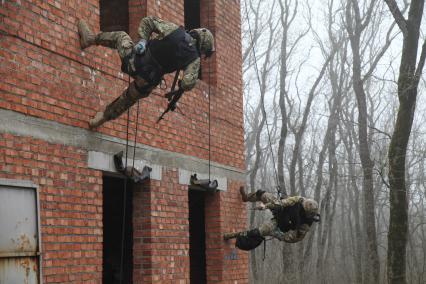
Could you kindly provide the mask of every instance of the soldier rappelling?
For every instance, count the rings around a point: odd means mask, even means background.
[[[169,102],[174,103],[167,110],[174,110],[177,99],[186,91],[191,90],[196,84],[200,68],[200,56],[210,57],[214,51],[214,37],[208,29],[202,28],[194,29],[188,32],[174,23],[164,21],[156,17],[146,17],[141,20],[138,30],[140,40],[136,45],[125,31],[103,32],[95,35],[83,20],[79,21],[78,26],[81,48],[84,49],[93,45],[99,45],[117,49],[122,63],[122,71],[130,75],[134,80],[122,94],[107,106],[104,111],[98,112],[89,123],[90,128],[95,128],[110,120],[117,118],[139,99],[149,96],[151,92],[161,81],[165,74],[180,70],[184,71],[183,77],[178,83],[179,89],[168,96]],[[151,38],[152,33],[156,33],[155,37]]]
[[[243,202],[256,202],[260,201],[262,203],[254,209],[262,210],[269,209],[273,214],[273,218],[269,221],[254,229],[246,231],[225,234],[223,239],[228,240],[237,237],[236,246],[245,250],[250,250],[260,245],[266,236],[271,236],[281,241],[292,243],[300,241],[303,239],[313,223],[321,221],[317,201],[299,196],[294,196],[283,199],[276,198],[273,194],[260,190],[253,193],[247,194],[242,186],[240,190]]]

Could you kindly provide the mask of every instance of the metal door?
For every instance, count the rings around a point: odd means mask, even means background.
[[[41,283],[40,279],[40,243],[38,190],[36,186],[30,182],[22,181],[0,179],[0,284],[25,284]]]

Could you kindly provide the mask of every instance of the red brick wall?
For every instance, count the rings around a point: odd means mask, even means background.
[[[140,207],[134,213],[134,256],[135,260],[134,275],[134,281],[169,283],[180,283],[177,281],[189,281],[189,250],[188,191],[187,186],[179,185],[177,171],[172,169],[167,169],[163,174],[163,181],[152,181],[147,185],[135,190],[134,201],[134,208]],[[237,189],[242,183],[233,181],[229,185],[229,192],[223,193],[207,194],[205,211],[206,219],[206,243],[207,277],[209,283],[234,283],[236,279],[241,283],[246,283],[248,274],[248,261],[247,254],[240,251],[237,252],[237,259],[224,259],[235,250],[233,241],[225,243],[222,238],[223,233],[238,230],[245,230],[246,209],[242,203]]]
[[[115,51],[101,47],[92,47],[83,52],[79,48],[76,23],[79,18],[85,19],[95,30],[99,29],[99,1],[50,1],[8,0],[0,2],[0,108],[81,128],[87,128],[87,121],[98,111],[120,94],[127,84],[127,77],[120,73],[119,58]],[[100,283],[102,276],[102,172],[88,168],[86,149],[54,144],[28,137],[20,137],[0,133],[0,178],[29,179],[40,186],[43,257],[43,277],[46,283],[89,282]],[[208,76],[206,70],[211,67],[211,89],[212,161],[244,170],[240,26],[239,1],[221,0],[209,1],[209,21],[207,17],[207,0],[202,0],[202,24],[209,27],[215,34],[217,51],[210,62],[203,62],[203,80],[193,92],[184,95],[180,105],[185,114],[171,113],[159,124],[154,123],[167,104],[159,89],[142,101],[137,142],[159,148],[208,160]],[[134,283],[189,283],[188,188],[178,184],[177,170],[164,167],[161,181],[153,181],[134,192]],[[246,283],[248,274],[248,256],[239,250],[236,259],[229,259],[234,250],[233,242],[226,243],[221,240],[223,232],[245,229],[246,210],[237,192],[241,182],[228,180],[228,191],[208,196],[206,206],[207,271],[209,283]],[[130,33],[137,41],[136,27],[142,15],[154,15],[183,24],[183,1],[157,0],[129,0]],[[126,135],[126,115],[101,127],[98,132],[125,139]],[[131,118],[131,129],[134,130],[135,106]],[[167,76],[170,88],[171,76]]]
[[[138,39],[137,32],[137,28],[141,19],[141,15],[147,15],[147,0],[129,0],[129,32],[132,38],[136,40]]]
[[[5,178],[29,180],[40,185],[40,198],[43,260],[43,278],[46,283],[65,283],[75,281],[90,280],[98,284],[102,277],[102,172],[88,169],[86,163],[86,151],[75,147],[53,144],[27,137],[21,137],[8,134],[0,134],[0,178]],[[178,184],[177,170],[166,169],[161,182],[153,180],[139,188],[134,188],[134,283],[177,283],[178,280],[189,281],[188,193],[186,186]],[[207,273],[209,283],[219,282],[224,283],[239,279],[243,284],[248,275],[246,254],[238,251],[236,259],[224,259],[234,251],[233,242],[223,243],[222,233],[237,230],[243,230],[245,226],[245,211],[237,191],[241,182],[230,182],[229,191],[207,195],[206,206],[206,237]]]
[[[69,1],[35,1],[21,0],[19,6],[16,1],[6,1],[4,5],[0,5],[2,41],[0,56],[2,73],[0,107],[78,127],[87,128],[87,122],[98,111],[120,94],[126,86],[128,78],[121,73],[119,58],[115,51],[101,47],[91,47],[82,53],[79,47],[76,23],[79,18],[85,19],[94,30],[99,30],[99,18],[98,1]],[[212,159],[217,162],[244,169],[243,144],[240,38],[239,31],[239,6],[236,2],[218,1],[210,12],[214,17],[210,23],[221,27],[211,29],[216,32],[217,52],[212,61],[213,74],[212,79],[213,84],[211,101],[212,117]],[[206,95],[208,89],[206,84],[200,83],[196,90],[185,95],[180,104],[185,116],[175,113],[168,114],[166,119],[159,124],[154,123],[167,104],[158,89],[148,98],[141,101],[140,131],[139,142],[156,147],[208,159],[208,105]],[[183,24],[183,1],[148,1],[147,12]],[[107,123],[98,131],[125,139],[126,114],[115,121]],[[135,14],[143,8],[136,8],[134,0],[129,2],[131,13],[131,24],[137,23]],[[135,119],[135,106],[131,119]],[[220,76],[215,74],[215,70],[220,70]],[[168,76],[169,87],[172,76]]]
[[[86,151],[73,147],[53,144],[27,137],[20,137],[7,134],[0,134],[0,178],[30,180],[40,186],[40,204],[43,262],[43,278],[46,283],[65,283],[75,281],[92,280],[91,283],[99,283],[102,278],[102,173],[87,168]]]

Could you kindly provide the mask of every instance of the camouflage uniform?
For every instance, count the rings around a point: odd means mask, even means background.
[[[302,240],[311,227],[307,224],[302,224],[297,231],[295,230],[290,230],[284,233],[278,228],[276,219],[273,219],[268,222],[264,223],[258,228],[262,236],[271,236],[276,238],[282,241],[290,243],[294,243]],[[301,200],[302,197],[298,196],[289,197],[285,199],[280,200],[276,198],[273,194],[265,192],[261,197],[261,201],[265,204],[265,208],[273,210],[282,207],[287,207],[292,206]]]
[[[139,99],[149,96],[150,92],[155,88],[157,84],[150,83],[138,75],[133,75],[134,80],[129,87],[122,94],[122,95],[108,105],[103,113],[99,113],[96,115],[103,115],[105,121],[115,119],[135,103]],[[109,47],[117,50],[123,63],[126,57],[130,57],[128,66],[130,75],[136,71],[134,60],[131,56],[134,48],[134,44],[130,36],[126,32],[120,31],[115,32],[103,32],[95,36],[93,44]],[[138,28],[138,33],[141,38],[147,41],[150,40],[152,33],[156,33],[156,38],[160,40],[179,28],[176,24],[164,21],[156,17],[149,16],[142,19]],[[200,67],[200,58],[198,57],[185,67],[183,77],[180,83],[180,87],[185,91],[191,90],[196,84]],[[192,39],[194,44],[196,44],[196,40]]]
[[[257,228],[247,231],[240,232],[227,234],[224,235],[225,240],[238,237],[239,236],[245,236],[251,231],[258,231],[261,237],[271,236],[281,241],[289,243],[294,243],[302,240],[310,228],[310,224],[303,224],[296,230],[289,230],[285,232],[281,231],[278,226],[277,220],[274,218],[269,221],[264,223]],[[297,196],[289,197],[281,200],[277,198],[272,194],[267,192],[261,191],[257,191],[257,192],[249,194],[248,195],[242,192],[241,193],[243,197],[243,201],[248,202],[246,201],[252,202],[261,201],[266,209],[274,210],[278,209],[292,206],[299,202],[303,201],[303,197]]]

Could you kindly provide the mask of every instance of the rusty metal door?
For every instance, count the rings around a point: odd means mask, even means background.
[[[26,284],[41,283],[40,263],[41,259],[40,254],[40,244],[38,187],[30,182],[22,181],[0,179],[0,284],[8,284],[21,283]]]

